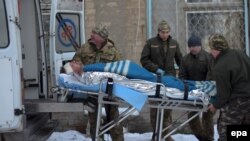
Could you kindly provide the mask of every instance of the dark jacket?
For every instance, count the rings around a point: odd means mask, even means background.
[[[170,36],[169,37],[167,40],[168,41],[164,41],[158,36],[147,40],[146,44],[143,49],[140,60],[143,67],[150,71],[155,73],[158,68],[159,68],[165,71],[167,73],[165,74],[174,75],[175,77],[176,74],[174,66],[174,60],[179,67],[182,57],[182,55],[180,51],[178,43]]]
[[[244,53],[240,51],[229,49],[226,50],[221,52],[215,61],[214,68],[213,66],[212,72],[213,78],[216,82],[217,94],[216,102],[212,104],[214,104],[215,108],[221,108],[231,100],[238,97],[243,97],[250,98],[250,58]]]
[[[211,73],[212,57],[209,53],[202,49],[200,53],[198,55],[194,55],[190,53],[184,56],[181,62],[179,76],[180,79],[191,80],[199,81],[210,80],[211,78]]]

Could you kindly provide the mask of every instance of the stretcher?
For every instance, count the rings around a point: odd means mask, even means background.
[[[99,141],[100,137],[105,133],[106,133],[115,126],[119,124],[134,113],[139,111],[143,108],[153,108],[157,109],[156,121],[154,134],[156,135],[155,140],[159,141],[166,138],[172,134],[190,121],[201,113],[207,111],[207,109],[211,95],[204,93],[204,89],[195,89],[191,90],[190,87],[185,87],[188,85],[184,85],[183,89],[172,88],[168,87],[160,81],[165,80],[160,77],[153,81],[144,80],[140,79],[142,76],[135,75],[137,79],[132,79],[131,74],[128,75],[129,70],[123,78],[115,76],[110,75],[111,70],[109,73],[105,73],[105,75],[99,75],[104,72],[91,72],[85,73],[83,77],[81,75],[80,77],[74,74],[61,74],[59,77],[59,85],[56,89],[60,95],[60,101],[66,101],[68,97],[72,97],[72,95],[80,95],[87,99],[87,97],[94,97],[98,100],[97,123],[96,132],[95,136],[97,141]],[[175,122],[177,122],[181,117],[176,120],[168,127],[162,128],[163,123],[164,111],[165,109],[179,110],[186,111],[182,116],[186,115],[190,112],[196,111],[197,113],[178,126],[173,128]],[[101,123],[101,117],[102,109],[105,104],[112,105],[116,105],[126,108],[117,118],[106,123]],[[168,129],[172,129],[167,135],[163,136],[163,132]],[[204,86],[207,88],[214,88],[214,86]],[[101,76],[97,80],[93,80],[98,77],[97,75]],[[209,90],[210,92],[215,90]],[[90,67],[93,69],[93,66]],[[138,69],[135,71],[138,72]]]

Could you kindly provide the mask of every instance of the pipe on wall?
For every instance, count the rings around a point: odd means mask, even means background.
[[[146,9],[147,7],[146,11],[147,9],[147,39],[151,38],[152,36],[152,0],[147,0]]]
[[[247,0],[243,0],[244,8],[244,17],[245,21],[244,19],[245,27],[245,50],[247,55],[249,56],[250,52],[249,47],[249,1]]]

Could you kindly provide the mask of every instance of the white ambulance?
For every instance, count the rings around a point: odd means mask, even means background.
[[[0,129],[1,139],[6,141],[9,140],[29,140],[29,136],[35,131],[35,125],[39,123],[44,124],[49,117],[47,113],[55,111],[63,111],[66,109],[61,105],[56,105],[63,103],[58,103],[50,92],[50,88],[56,85],[57,81],[56,79],[60,71],[60,67],[73,57],[76,48],[80,46],[85,41],[84,36],[84,2],[81,0],[46,0],[32,0],[0,0],[0,81]],[[46,13],[49,18],[45,22]],[[50,32],[45,32],[46,27]],[[49,107],[53,104],[53,108]],[[17,134],[22,135],[17,137]],[[38,127],[42,125],[37,125]]]

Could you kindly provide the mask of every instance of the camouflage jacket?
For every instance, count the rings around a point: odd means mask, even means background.
[[[193,55],[190,53],[184,56],[181,62],[179,74],[179,78],[182,79],[189,80],[202,81],[206,80],[211,79],[211,72],[212,60],[213,60],[210,54],[204,50],[200,50],[202,51],[197,55]]]
[[[237,97],[250,98],[250,59],[246,54],[241,51],[240,51],[229,49],[222,51],[216,59],[214,65],[212,69],[212,74],[213,78],[216,82],[216,86],[217,90],[216,100],[213,104],[216,108],[220,108],[224,106],[231,100],[237,98]]]
[[[175,76],[176,74],[175,68],[174,65],[174,60],[179,67],[182,57],[178,43],[170,36],[169,37],[167,40],[168,41],[162,41],[162,39],[158,36],[147,40],[146,44],[143,49],[140,60],[143,67],[150,71],[155,73],[158,68],[159,68],[165,71],[167,73],[166,74]]]
[[[111,40],[107,40],[107,41],[103,46],[101,49],[97,49],[94,44],[89,43],[89,39],[88,42],[83,45],[76,53],[73,59],[75,60],[79,60],[80,61],[84,64],[88,64],[99,63],[104,63],[116,61],[121,60],[121,55],[117,49],[114,45],[114,44]]]

